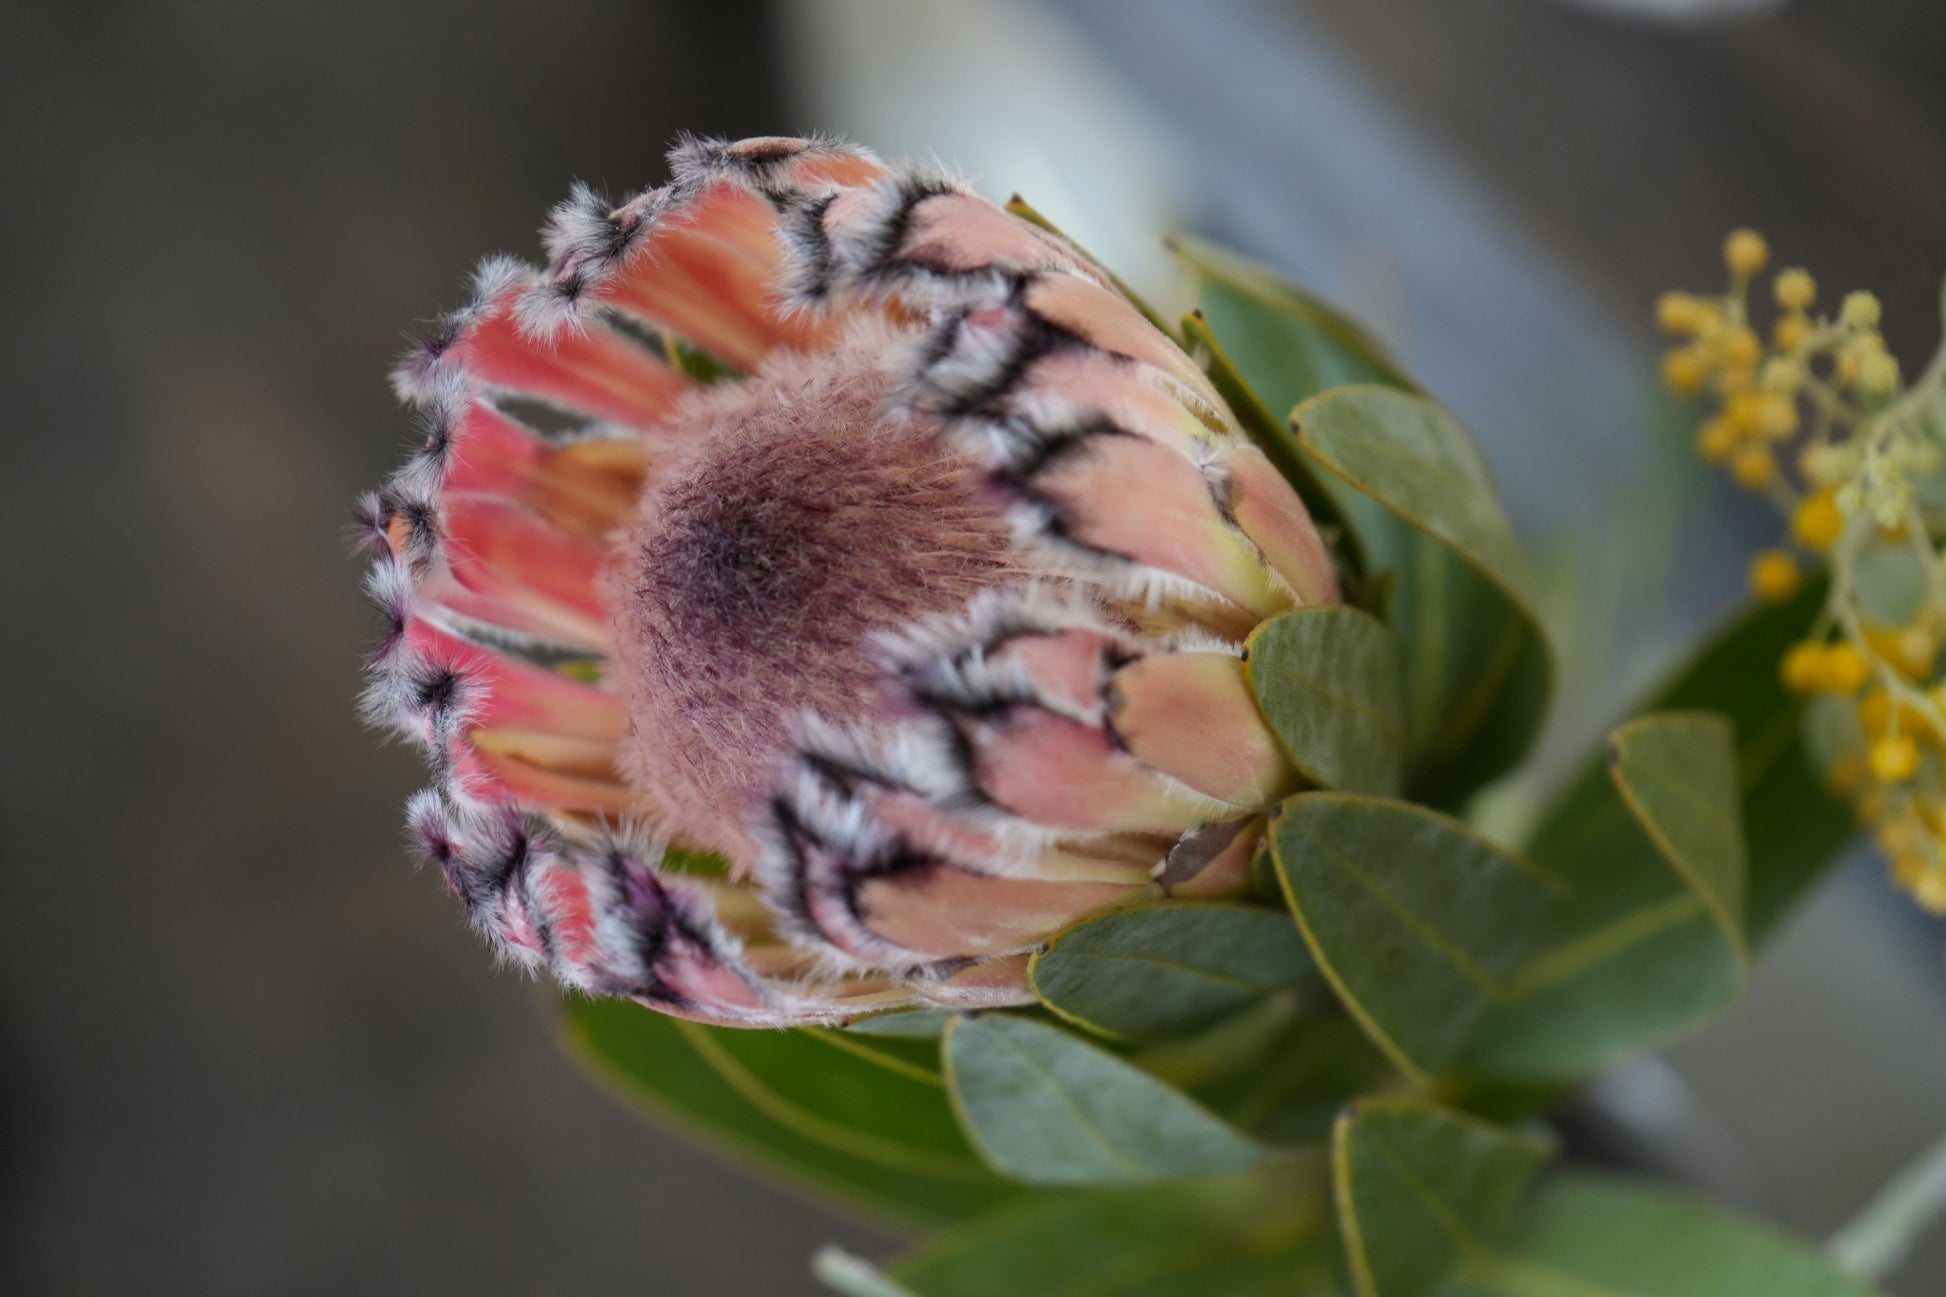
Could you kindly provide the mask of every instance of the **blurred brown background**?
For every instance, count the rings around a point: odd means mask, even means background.
[[[1663,285],[1711,286],[1721,230],[1752,220],[1829,284],[1879,289],[1893,338],[1931,347],[1946,231],[1946,10],[1928,0],[1806,0],[1726,26],[1668,27],[1546,0],[991,0],[607,3],[6,0],[0,7],[0,217],[5,598],[0,604],[0,1148],[0,1291],[27,1293],[810,1293],[804,1258],[826,1238],[874,1251],[889,1241],[748,1180],[595,1094],[551,1048],[544,995],[489,963],[434,880],[405,865],[398,805],[419,776],[409,753],[378,749],[352,718],[360,646],[373,629],[337,540],[347,502],[391,467],[407,437],[382,380],[402,329],[456,301],[461,273],[486,250],[531,251],[540,214],[577,177],[623,192],[660,179],[663,146],[680,129],[733,135],[837,127],[894,153],[934,146],[1159,279],[1152,237],[1171,222],[1230,237],[1354,302],[1479,425],[1524,521],[1565,564],[1559,610],[1585,691],[1558,741],[1566,745],[1731,596],[1752,517],[1689,472],[1648,387],[1647,304]],[[1785,937],[1744,1011],[1670,1061],[1729,1131],[1728,1164],[1681,1169],[1814,1232],[1828,1229],[1946,1117],[1946,988],[1939,927],[1923,924],[1860,862]],[[1946,1289],[1946,1250],[1936,1243],[1898,1277],[1908,1297]]]

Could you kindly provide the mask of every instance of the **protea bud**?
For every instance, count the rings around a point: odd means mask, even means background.
[[[1239,645],[1256,623],[1297,606],[1336,601],[1331,563],[1304,508],[1189,358],[1072,246],[932,171],[888,168],[863,151],[825,140],[687,141],[672,152],[673,182],[617,205],[583,188],[550,215],[545,271],[491,259],[476,274],[474,300],[411,350],[395,380],[424,423],[425,447],[359,510],[376,558],[368,584],[391,626],[374,655],[369,713],[429,750],[435,785],[409,803],[413,833],[485,933],[513,959],[595,993],[626,995],[678,1015],[742,1026],[832,1021],[920,999],[971,1006],[1024,1000],[1024,957],[1074,918],[1139,899],[1233,891],[1246,880],[1264,809],[1296,782],[1246,683]]]

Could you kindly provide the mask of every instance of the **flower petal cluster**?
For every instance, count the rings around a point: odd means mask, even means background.
[[[895,167],[834,140],[688,140],[671,152],[672,182],[617,203],[581,187],[549,216],[544,267],[491,258],[475,274],[473,299],[413,345],[394,377],[424,444],[357,512],[386,633],[371,658],[368,716],[427,751],[433,781],[407,808],[413,838],[500,952],[588,993],[622,995],[696,1020],[756,1027],[834,1021],[919,1000],[973,1006],[1023,1001],[1025,957],[1073,918],[1145,898],[1233,892],[1246,880],[1266,807],[1297,781],[1249,692],[1239,646],[1263,619],[1338,597],[1329,555],[1298,497],[1247,437],[1196,364],[1075,247],[933,170]]]

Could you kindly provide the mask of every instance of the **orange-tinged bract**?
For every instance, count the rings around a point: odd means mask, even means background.
[[[396,386],[423,421],[425,447],[359,510],[375,558],[368,586],[391,626],[373,656],[368,713],[427,749],[435,781],[408,808],[417,841],[500,950],[573,986],[710,1022],[757,1026],[834,1021],[917,1001],[983,1006],[1025,1000],[1024,957],[1074,918],[1161,894],[1208,895],[1240,886],[1266,807],[1297,780],[1244,681],[1240,643],[1266,617],[1338,598],[1330,558],[1296,495],[1249,440],[1197,366],[1074,247],[932,172],[888,167],[861,149],[821,140],[686,141],[671,154],[674,181],[617,205],[581,188],[549,218],[544,269],[493,259],[477,274],[475,298],[404,358]]]

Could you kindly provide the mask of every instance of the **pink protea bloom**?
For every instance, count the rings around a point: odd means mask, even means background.
[[[425,445],[359,512],[375,560],[367,583],[390,628],[373,655],[369,715],[427,749],[435,783],[408,804],[412,833],[483,931],[507,955],[575,986],[709,1022],[761,1026],[833,1021],[916,1001],[975,1006],[1025,1000],[1024,959],[1053,932],[1079,916],[1159,895],[1220,895],[1244,883],[1266,807],[1296,783],[1245,682],[1240,643],[1262,619],[1338,597],[1329,558],[1298,497],[1251,443],[1197,366],[1073,247],[932,171],[889,168],[858,148],[820,139],[686,141],[672,152],[673,182],[616,206],[583,187],[549,217],[545,271],[494,258],[476,273],[474,298],[406,356],[395,384],[423,421]]]

